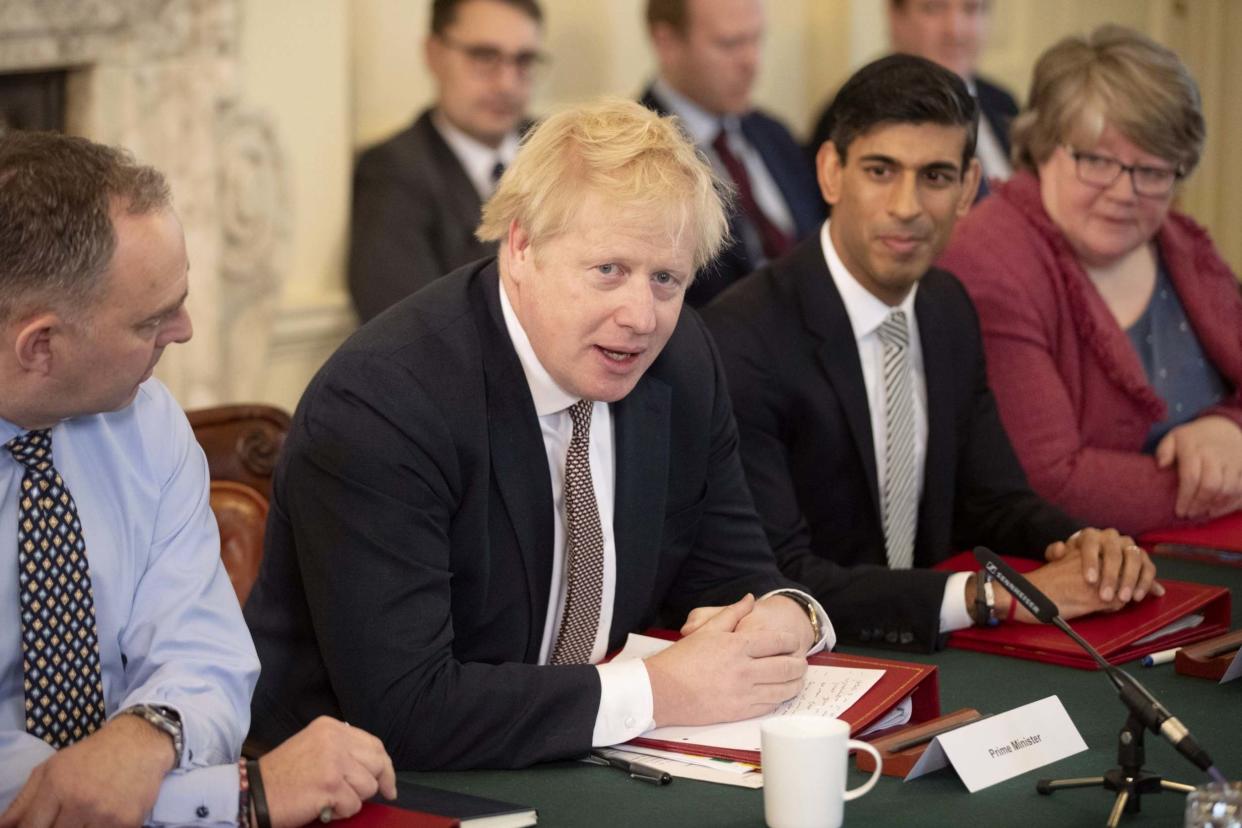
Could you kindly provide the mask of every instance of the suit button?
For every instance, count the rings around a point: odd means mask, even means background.
[[[889,644],[898,644],[898,632],[895,630],[890,630],[884,635],[884,640]]]
[[[909,630],[902,630],[899,637],[901,645],[910,645],[914,640],[914,634]]]
[[[206,819],[209,815],[209,810],[207,806],[203,805],[199,805],[195,811],[196,817],[200,819]]]
[[[871,639],[871,630],[864,628],[858,632],[858,637],[861,642],[869,642]]]

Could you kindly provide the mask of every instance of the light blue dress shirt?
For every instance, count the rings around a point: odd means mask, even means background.
[[[51,429],[53,461],[78,506],[92,579],[107,717],[138,703],[160,704],[178,710],[183,723],[185,744],[181,763],[164,781],[149,824],[236,824],[238,800],[237,758],[249,724],[249,701],[260,666],[234,593],[221,562],[218,531],[209,503],[209,476],[205,458],[180,407],[158,379],[143,383],[133,404],[120,411],[65,420]],[[54,754],[54,748],[25,732],[17,568],[17,500],[23,469],[6,449],[0,451],[0,812],[8,805],[36,766]],[[26,430],[0,418],[0,446]]]

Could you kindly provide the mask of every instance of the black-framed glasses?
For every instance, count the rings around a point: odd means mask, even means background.
[[[1127,165],[1112,157],[1077,150],[1067,145],[1066,150],[1075,161],[1077,177],[1082,183],[1101,188],[1110,187],[1124,171],[1129,174],[1135,194],[1153,198],[1168,197],[1176,182],[1185,174],[1181,168],[1156,167],[1147,165]]]
[[[525,50],[514,53],[508,53],[491,45],[464,43],[441,33],[439,38],[444,44],[464,55],[470,67],[481,76],[493,76],[499,73],[504,66],[511,65],[520,78],[526,79],[531,78],[550,61],[547,55],[537,50]]]

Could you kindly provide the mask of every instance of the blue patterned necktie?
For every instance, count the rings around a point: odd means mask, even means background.
[[[26,731],[57,748],[66,747],[96,731],[104,722],[105,712],[99,651],[90,574],[82,530],[75,503],[52,461],[51,430],[35,430],[10,440],[5,446],[25,469],[20,486],[18,521],[18,556]]]

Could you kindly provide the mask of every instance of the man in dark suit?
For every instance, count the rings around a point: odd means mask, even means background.
[[[888,0],[890,38],[894,51],[924,57],[958,74],[965,82],[977,102],[981,116],[977,137],[976,153],[984,172],[977,195],[981,198],[986,194],[988,179],[1006,179],[1011,175],[1009,128],[1018,111],[1018,104],[1008,91],[978,75],[977,64],[986,42],[991,0]],[[830,106],[826,106],[807,147],[812,158],[832,131],[829,116]]]
[[[517,150],[536,71],[541,62],[542,12],[536,0],[436,0],[432,4],[429,35],[424,46],[426,64],[437,82],[437,99],[408,129],[362,153],[354,173],[349,264],[349,286],[357,314],[363,323],[432,280],[464,264],[495,254],[495,246],[475,239],[481,207]]]
[[[324,366],[301,401],[277,471],[263,566],[245,611],[264,667],[253,705],[254,735],[270,742],[328,710],[381,736],[398,768],[510,767],[585,754],[591,747],[625,741],[655,725],[722,722],[764,713],[799,691],[808,650],[836,640],[823,609],[779,573],[745,486],[734,423],[715,349],[696,313],[682,310],[683,289],[721,244],[726,220],[711,174],[674,124],[633,103],[611,101],[554,115],[532,133],[485,210],[480,236],[501,241],[499,258],[460,268],[364,327]],[[632,633],[656,622],[662,611],[687,637],[646,661],[598,663]]]
[[[1117,606],[1155,590],[1153,564],[1131,540],[1111,530],[1087,529],[1031,493],[998,418],[987,382],[977,319],[968,297],[953,275],[929,266],[970,204],[980,172],[973,155],[976,107],[959,77],[924,59],[896,54],[865,67],[844,85],[835,102],[835,132],[819,153],[818,182],[833,214],[819,235],[727,291],[704,312],[726,364],[749,486],[783,572],[809,587],[831,611],[842,638],[932,650],[943,632],[1008,616],[1013,602],[1003,590],[981,591],[974,573],[951,576],[926,569],[958,550],[982,543],[1002,552],[1051,560],[1030,577],[1058,602],[1065,618]]]
[[[762,0],[647,0],[647,22],[659,66],[659,78],[645,90],[640,102],[659,113],[677,115],[683,127],[724,179],[731,182],[736,195],[730,219],[731,242],[691,287],[686,301],[700,307],[727,286],[770,259],[783,255],[795,242],[813,233],[824,217],[824,208],[814,185],[813,170],[784,124],[754,107],[751,97],[759,66],[764,23]]]

